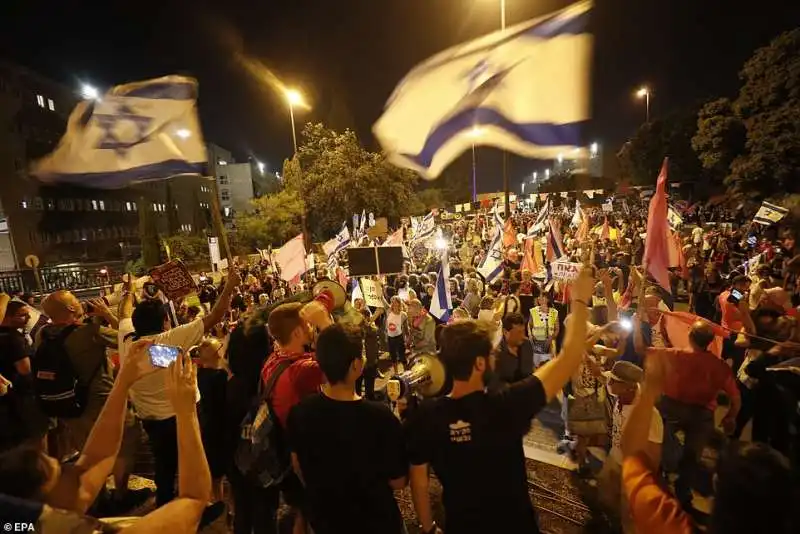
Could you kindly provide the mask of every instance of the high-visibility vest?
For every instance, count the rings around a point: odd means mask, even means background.
[[[532,327],[532,334],[535,340],[542,341],[553,335],[558,324],[558,313],[556,309],[552,308],[548,308],[547,318],[543,319],[540,314],[540,307],[535,307],[530,310],[530,315]]]

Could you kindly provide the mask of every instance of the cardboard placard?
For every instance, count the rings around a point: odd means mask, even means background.
[[[603,203],[602,206],[602,211],[606,213],[611,212],[613,212],[613,205],[610,203]]]
[[[172,300],[178,300],[190,294],[197,292],[197,286],[189,271],[181,261],[174,260],[156,267],[150,271],[150,275],[153,281],[163,292],[166,297]]]
[[[581,268],[581,263],[565,262],[558,262],[551,263],[551,270],[553,279],[565,281],[569,281],[577,279]]]
[[[367,306],[383,308],[384,307],[380,282],[366,278],[362,278],[360,281],[360,285],[363,297]]]

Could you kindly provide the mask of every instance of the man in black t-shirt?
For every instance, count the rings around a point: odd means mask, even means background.
[[[7,306],[5,315],[0,324],[0,375],[12,384],[0,398],[0,443],[10,443],[31,437],[38,431],[43,430],[40,418],[35,418],[31,411],[35,407],[31,379],[31,366],[28,343],[20,330],[28,323],[30,310],[27,304],[19,301],[10,301]]]
[[[308,508],[304,511],[315,534],[399,534],[404,532],[403,521],[392,491],[406,486],[408,467],[401,424],[385,404],[360,399],[353,389],[365,366],[361,329],[353,325],[334,324],[321,332],[316,342],[316,358],[327,380],[320,393],[305,399],[292,408],[287,423],[286,432],[292,455],[292,464],[306,491]]]
[[[453,382],[450,396],[425,402],[408,418],[406,430],[411,467],[410,474],[412,497],[424,533],[432,533],[438,529],[432,518],[429,494],[428,470],[429,465],[442,483],[447,534],[495,532],[510,533],[538,533],[534,510],[529,495],[522,440],[535,416],[556,394],[577,370],[583,355],[587,332],[587,302],[591,295],[594,282],[589,268],[584,268],[573,286],[572,314],[578,316],[566,329],[564,349],[560,355],[537,370],[535,374],[496,393],[486,393],[484,379],[494,367],[492,326],[476,321],[459,321],[444,328],[440,341],[440,358]]]

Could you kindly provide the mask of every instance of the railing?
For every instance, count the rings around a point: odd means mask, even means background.
[[[76,290],[96,288],[119,282],[124,266],[121,262],[112,262],[108,263],[76,264],[53,266],[44,266],[39,269],[41,284],[40,288],[32,269],[27,269],[7,271],[0,271],[0,291],[11,294],[20,292],[39,293],[48,293],[59,289]]]

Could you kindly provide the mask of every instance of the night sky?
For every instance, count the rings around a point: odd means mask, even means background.
[[[0,4],[0,55],[77,88],[82,81],[102,87],[174,73],[192,74],[200,81],[200,112],[206,138],[243,157],[253,155],[275,170],[291,152],[291,133],[288,110],[282,98],[268,82],[267,69],[285,83],[302,89],[313,110],[298,115],[298,121],[321,120],[336,128],[353,127],[367,147],[376,148],[370,129],[395,85],[412,66],[439,51],[499,27],[499,0],[177,0],[119,2],[3,0]],[[756,2],[712,0],[596,0],[593,23],[595,38],[593,121],[586,141],[599,140],[609,158],[644,119],[644,104],[633,97],[633,90],[644,82],[654,89],[651,113],[656,116],[717,95],[733,94],[737,89],[737,71],[755,48],[766,45],[777,33],[800,26],[800,2],[789,0],[763,0]],[[567,5],[569,0],[506,0],[508,26]],[[478,157],[482,189],[495,189],[500,186],[499,157],[484,149]],[[515,189],[523,175],[546,164],[513,158],[510,175]],[[244,66],[256,62],[265,67],[260,73]]]

